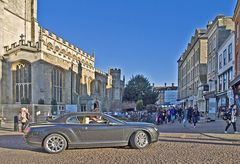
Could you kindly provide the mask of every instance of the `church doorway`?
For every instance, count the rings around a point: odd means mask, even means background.
[[[94,105],[93,111],[96,112],[100,112],[99,103],[100,102],[96,101],[95,100]]]

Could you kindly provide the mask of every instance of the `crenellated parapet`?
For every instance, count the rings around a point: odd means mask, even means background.
[[[37,43],[31,41],[27,41],[27,43],[25,40],[21,39],[17,42],[12,43],[10,46],[4,46],[4,53],[7,54],[17,50],[18,49],[24,49],[30,51],[36,51],[40,50],[40,46],[39,42],[35,42]]]
[[[110,74],[121,74],[121,69],[115,68],[113,68],[109,70]]]
[[[108,74],[98,69],[95,69],[95,72],[99,74],[104,76],[108,76]]]
[[[41,29],[40,33],[42,33],[40,35],[42,50],[47,52],[48,53],[58,56],[58,57],[68,61],[71,62],[77,62],[75,63],[81,62],[83,67],[87,69],[94,70],[95,58],[93,54],[91,55],[81,49],[77,47],[60,37],[56,36],[56,34],[55,33],[51,33],[47,30],[45,29]]]

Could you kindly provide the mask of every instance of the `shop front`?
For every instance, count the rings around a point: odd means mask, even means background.
[[[240,112],[240,75],[236,77],[231,83],[232,88],[233,92],[232,93],[234,98],[232,99],[234,100],[230,100],[234,102],[234,104],[236,104],[238,108],[238,112]]]

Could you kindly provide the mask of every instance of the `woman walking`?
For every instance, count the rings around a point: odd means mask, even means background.
[[[227,119],[227,125],[225,129],[224,133],[227,133],[228,128],[232,125],[231,124],[233,125],[234,133],[238,133],[236,128],[237,114],[237,106],[235,105],[231,105],[231,106],[228,112],[226,113],[229,115],[229,119]]]
[[[20,116],[21,126],[22,124],[21,129],[22,133],[27,126],[29,119],[29,113],[27,108],[21,108]]]

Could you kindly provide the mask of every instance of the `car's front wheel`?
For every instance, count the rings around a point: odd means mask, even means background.
[[[132,148],[139,149],[147,147],[149,144],[149,139],[147,134],[143,131],[138,131],[134,133],[130,138],[130,145]]]
[[[67,147],[67,142],[66,140],[62,135],[58,134],[52,134],[48,136],[44,139],[43,146],[46,152],[51,153],[59,153],[66,149]]]

